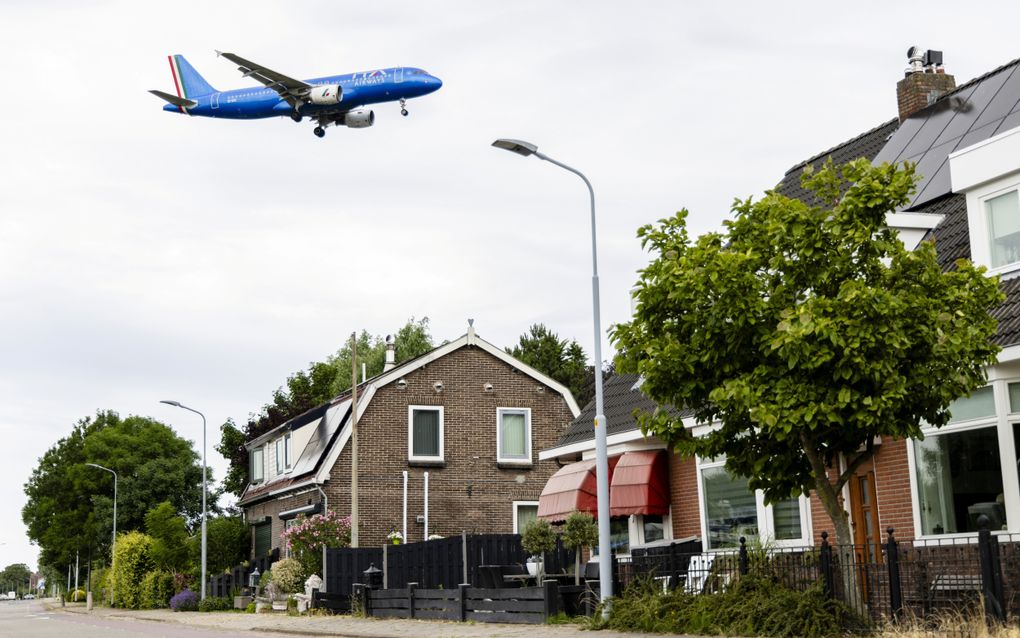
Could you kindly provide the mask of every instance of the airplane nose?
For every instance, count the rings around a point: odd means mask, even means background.
[[[442,80],[435,76],[429,75],[429,84],[432,91],[437,90],[443,86]]]

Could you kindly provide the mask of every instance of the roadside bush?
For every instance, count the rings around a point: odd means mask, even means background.
[[[146,574],[155,568],[151,556],[152,539],[147,535],[136,531],[132,531],[119,536],[117,540],[116,556],[114,562],[115,567],[111,572],[111,577],[114,588],[116,605],[128,608],[137,609],[141,607],[141,585]]]
[[[70,590],[65,593],[65,600],[68,602],[85,602],[87,598],[86,591],[83,589],[78,589],[76,590]]]
[[[231,598],[225,597],[208,597],[198,603],[198,612],[230,611],[233,607],[233,602]]]
[[[820,584],[803,591],[790,590],[772,579],[744,576],[722,593],[691,595],[680,589],[663,595],[660,584],[650,578],[640,579],[627,588],[621,597],[614,599],[608,620],[602,622],[600,613],[596,613],[592,621],[593,628],[609,628],[614,630],[739,636],[765,636],[779,638],[825,638],[843,636],[850,630],[866,626],[866,621],[858,618],[843,604],[826,596]]]
[[[174,594],[174,577],[172,573],[160,570],[148,572],[141,582],[140,607],[144,609],[154,609],[167,607],[171,598]]]
[[[256,603],[253,601],[248,604],[244,611],[245,613],[249,613],[254,614],[256,611]]]
[[[298,524],[285,530],[279,537],[289,549],[292,555],[301,563],[303,574],[307,576],[316,573],[321,574],[322,562],[322,548],[340,548],[349,546],[351,537],[351,517],[343,517],[331,510],[324,514],[320,514],[304,519]]]
[[[174,611],[197,611],[199,606],[199,594],[186,589],[171,598],[170,603],[170,608]]]
[[[91,588],[94,604],[101,605],[109,603],[109,591],[106,585],[107,574],[109,570],[106,568],[96,568],[92,570],[91,584]]]
[[[274,563],[271,570],[272,576],[272,582],[276,584],[279,591],[286,594],[302,591],[304,580],[304,570],[302,564],[297,560],[293,558],[285,558]]]

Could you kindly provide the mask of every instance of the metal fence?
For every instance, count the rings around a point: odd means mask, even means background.
[[[236,565],[225,573],[208,577],[207,595],[213,597],[227,597],[244,588],[248,587],[248,580],[250,575],[257,570],[260,575],[271,569],[273,563],[279,560],[280,552],[278,548],[267,555],[256,559],[247,564]]]

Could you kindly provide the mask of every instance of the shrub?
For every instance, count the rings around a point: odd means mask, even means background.
[[[582,548],[594,546],[598,541],[598,527],[594,518],[590,513],[575,511],[568,516],[563,527],[562,537],[564,546],[575,551],[575,581],[579,580]]]
[[[304,571],[302,564],[297,560],[293,558],[286,558],[274,563],[272,567],[272,581],[276,584],[279,591],[286,594],[303,591]]]
[[[230,611],[233,607],[233,600],[227,597],[208,597],[198,603],[198,612]]]
[[[93,600],[95,604],[105,604],[109,602],[109,590],[106,585],[108,570],[107,568],[96,568],[92,571],[91,582],[91,589],[93,596]]]
[[[146,574],[153,570],[154,566],[150,555],[152,540],[148,535],[135,531],[122,534],[118,537],[114,565],[111,576],[115,592],[115,601],[117,605],[128,608],[137,609],[141,606],[141,584]]]
[[[154,570],[145,575],[141,583],[140,604],[141,609],[155,609],[167,607],[171,598],[174,594],[174,577],[172,573],[160,570]]]
[[[199,594],[186,589],[170,598],[170,608],[174,611],[197,611],[199,606]]]
[[[178,593],[186,589],[190,589],[190,586],[194,583],[195,579],[193,575],[181,572],[175,572],[173,575],[173,587],[174,593]]]
[[[253,601],[248,604],[245,609],[244,612],[254,614],[256,611],[256,603]]]
[[[350,544],[351,532],[351,517],[342,517],[332,510],[325,513],[303,519],[298,525],[286,529],[280,537],[291,553],[302,565],[304,574],[321,573],[322,548],[345,548]]]
[[[550,523],[543,519],[535,519],[528,523],[524,529],[521,536],[521,543],[523,548],[529,555],[540,556],[546,552],[551,551],[556,547],[556,536]]]
[[[593,626],[610,628],[615,630],[712,635],[822,638],[842,636],[851,629],[866,626],[865,621],[856,617],[845,605],[825,595],[819,583],[804,591],[791,590],[773,579],[745,576],[721,593],[692,595],[681,590],[663,594],[660,585],[651,578],[637,579],[619,598],[614,599],[608,620],[603,622],[597,612],[592,621]]]
[[[80,588],[76,590],[70,590],[65,593],[65,600],[68,602],[85,602],[87,598],[86,591]]]
[[[260,575],[259,582],[259,587],[263,589],[267,588],[273,581],[273,575],[271,567],[265,571]]]

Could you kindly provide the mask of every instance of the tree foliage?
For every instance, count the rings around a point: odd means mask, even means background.
[[[562,339],[543,324],[534,324],[526,333],[522,334],[517,345],[512,348],[506,348],[506,352],[530,366],[563,384],[569,389],[579,404],[583,406],[589,399],[594,390],[589,388],[593,373],[583,349],[577,341]]]
[[[145,531],[152,539],[150,554],[153,563],[157,569],[173,572],[184,571],[188,566],[189,559],[188,552],[188,545],[189,535],[185,519],[177,514],[176,510],[169,501],[164,501],[145,514]]]
[[[639,230],[639,238],[654,257],[637,282],[637,307],[632,322],[616,326],[611,334],[619,351],[618,367],[643,375],[642,391],[661,404],[690,406],[700,422],[716,422],[721,426],[702,438],[691,438],[681,422],[664,411],[643,417],[643,427],[686,453],[710,457],[725,455],[728,471],[749,478],[749,487],[762,489],[768,502],[816,490],[834,523],[839,543],[850,543],[846,514],[836,496],[860,465],[872,457],[874,437],[919,438],[923,422],[939,427],[948,421],[950,402],[985,383],[984,367],[995,362],[998,349],[991,341],[996,325],[988,311],[1003,299],[996,280],[962,259],[953,271],[942,272],[929,241],[909,252],[885,224],[885,215],[906,203],[915,183],[913,167],[873,166],[863,159],[836,169],[830,162],[816,173],[806,172],[802,182],[827,204],[820,208],[770,192],[760,201],[737,201],[724,233],[709,233],[691,242],[686,231],[686,211]],[[847,470],[832,480],[827,473],[841,455],[848,463]]]
[[[168,501],[176,512],[193,521],[201,511],[201,466],[190,441],[181,438],[168,426],[147,417],[129,416],[123,419],[114,411],[101,411],[93,418],[84,418],[74,425],[70,434],[60,440],[43,455],[25,486],[27,502],[21,513],[30,539],[40,547],[40,565],[66,565],[74,560],[75,552],[91,545],[100,554],[109,550],[113,516],[113,478],[110,473],[84,465],[93,462],[118,472],[118,532],[144,529],[146,512],[161,502]]]
[[[6,566],[0,573],[0,591],[5,593],[9,591],[24,592],[28,590],[32,573],[28,566],[22,563],[17,563]]]
[[[224,483],[224,491],[240,496],[248,482],[248,455],[243,443],[256,438],[304,412],[328,401],[350,389],[352,366],[352,351],[350,339],[346,339],[341,347],[324,362],[311,362],[307,370],[296,372],[287,378],[285,385],[275,390],[270,401],[241,428],[231,418],[221,426],[221,440],[215,449],[231,462]],[[417,321],[412,317],[395,334],[395,361],[399,363],[419,356],[434,349],[427,316]],[[369,378],[382,372],[386,349],[385,338],[363,331],[357,338],[357,373],[360,380],[362,362],[366,365]]]
[[[151,556],[152,538],[141,532],[134,531],[121,534],[119,532],[113,567],[108,576],[115,595],[115,605],[132,609],[141,608],[143,601],[143,582],[147,574],[155,567]]]
[[[207,523],[207,571],[210,575],[214,575],[241,563],[247,559],[250,551],[251,535],[250,529],[238,515],[211,517]],[[200,545],[198,534],[191,539],[192,562],[200,565]]]

